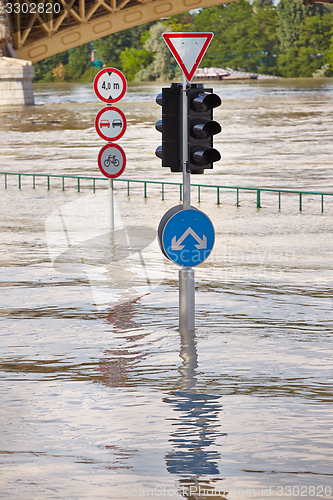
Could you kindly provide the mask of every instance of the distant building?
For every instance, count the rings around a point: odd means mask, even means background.
[[[217,68],[212,67],[208,68],[199,68],[195,71],[194,75],[193,80],[201,81],[208,80],[229,80],[252,79],[264,79],[281,78],[279,77],[270,75],[266,75],[244,72],[246,71],[240,71],[234,70],[230,68]]]
[[[193,78],[197,80],[220,80],[224,77],[230,75],[230,70],[219,68],[215,68],[212,67],[208,68],[199,68],[195,71],[194,76]]]

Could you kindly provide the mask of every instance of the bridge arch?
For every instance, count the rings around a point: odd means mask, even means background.
[[[84,0],[27,0],[14,0],[21,5],[21,12],[9,13],[12,37],[12,42],[18,58],[35,62],[39,61],[68,49],[75,47],[94,40],[135,26],[194,9],[230,2],[234,0]],[[53,6],[48,8],[50,13],[39,12],[24,14],[22,7],[24,3],[30,7],[33,3]],[[56,14],[52,14],[52,9],[57,10]]]

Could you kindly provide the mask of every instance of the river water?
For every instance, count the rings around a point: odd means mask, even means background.
[[[74,180],[67,180],[64,192],[59,179],[52,179],[49,191],[45,179],[37,178],[35,190],[31,178],[23,177],[20,191],[17,178],[9,176],[7,190],[1,180],[1,284],[0,323],[1,329],[0,498],[15,500],[74,499],[114,499],[144,497],[203,498],[333,498],[332,405],[333,274],[332,263],[333,200],[326,198],[322,214],[318,195],[305,195],[300,213],[297,195],[283,194],[279,211],[276,193],[262,193],[261,210],[256,208],[255,192],[241,192],[238,207],[232,190],[222,190],[219,207],[214,192],[202,188],[200,205],[193,190],[193,204],[209,215],[216,229],[215,247],[207,261],[196,268],[196,336],[178,334],[178,267],[163,257],[156,241],[156,230],[163,213],[179,202],[179,189],[168,185],[162,202],[160,187],[148,185],[148,197],[143,199],[142,185],[135,185],[127,197],[126,183],[115,182],[115,232],[109,233],[107,183],[100,181],[94,194],[90,181],[82,181],[79,194]],[[224,104],[213,114],[224,129],[214,142],[223,155],[212,171],[192,178],[192,182],[228,186],[274,187],[332,192],[332,165],[333,79],[213,83]],[[99,176],[96,158],[104,143],[94,131],[94,117],[103,106],[94,96],[91,84],[35,85],[36,106],[0,109],[0,171]],[[119,105],[127,117],[128,129],[119,143],[126,151],[127,165],[122,178],[179,182],[181,177],[163,169],[154,154],[161,135],[153,128],[162,111],[154,102],[161,84],[132,85]]]

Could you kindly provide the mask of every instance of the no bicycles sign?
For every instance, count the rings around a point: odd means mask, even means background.
[[[100,151],[98,157],[98,165],[102,174],[111,179],[116,178],[122,174],[125,168],[126,164],[126,157],[124,152],[122,148],[117,144],[106,144]]]

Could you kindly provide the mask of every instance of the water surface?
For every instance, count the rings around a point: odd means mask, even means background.
[[[196,336],[178,334],[178,267],[163,258],[155,238],[159,220],[170,207],[179,203],[178,189],[167,187],[165,201],[161,201],[160,188],[148,186],[148,198],[144,200],[141,186],[131,189],[130,198],[120,183],[116,183],[116,232],[109,234],[107,183],[102,181],[94,195],[89,182],[82,182],[82,192],[77,193],[74,181],[61,190],[61,181],[52,179],[49,192],[41,178],[32,190],[31,179],[23,178],[20,191],[14,178],[8,179],[8,190],[1,188],[1,299],[0,320],[1,330],[0,497],[6,499],[115,499],[141,497],[208,498],[333,498],[332,413],[332,305],[332,203],[327,200],[322,214],[318,197],[305,196],[300,214],[297,196],[283,195],[280,212],[275,194],[264,194],[260,211],[256,207],[255,193],[241,192],[239,208],[232,191],[223,192],[219,207],[210,191],[203,189],[199,206],[193,189],[193,204],[208,214],[216,228],[216,243],[210,259],[196,269]],[[215,142],[223,157],[210,173],[192,178],[194,182],[240,186],[283,187],[332,192],[332,157],[333,79],[213,83],[224,103],[214,114],[224,129]],[[35,85],[36,107],[0,109],[1,171],[88,175],[99,176],[96,159],[103,142],[94,131],[94,118],[103,105],[96,100],[90,84]],[[162,111],[154,102],[161,84],[132,85],[119,105],[129,121],[126,133],[119,142],[128,156],[124,178],[181,181],[179,176],[163,169],[153,152],[160,142],[160,134],[153,128]]]

